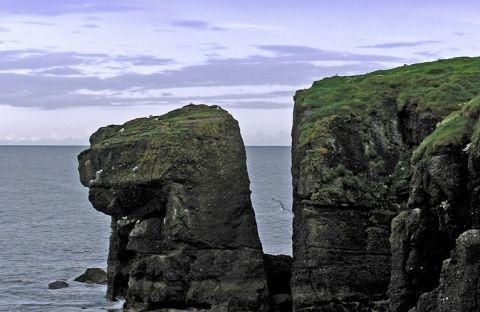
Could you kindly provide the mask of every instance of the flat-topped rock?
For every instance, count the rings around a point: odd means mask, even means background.
[[[95,209],[112,216],[112,232],[108,265],[108,297],[126,296],[127,306],[143,310],[166,309],[210,309],[214,311],[266,311],[269,305],[268,290],[263,263],[263,255],[251,202],[245,150],[237,122],[225,111],[218,106],[190,105],[161,116],[136,119],[119,126],[110,126],[102,128],[92,135],[90,148],[79,155],[79,170],[82,183],[90,188],[89,198]]]

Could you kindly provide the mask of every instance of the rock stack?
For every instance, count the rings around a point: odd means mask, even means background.
[[[112,217],[112,229],[108,262],[108,297],[112,299],[120,296],[126,298],[127,307],[136,310],[188,309],[222,311],[269,311],[268,290],[262,252],[251,202],[245,150],[237,122],[225,111],[218,106],[190,105],[162,116],[136,119],[121,125],[103,127],[91,136],[89,149],[78,155],[81,183],[89,189],[89,198],[94,208]]]

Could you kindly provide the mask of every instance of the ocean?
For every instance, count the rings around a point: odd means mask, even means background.
[[[77,283],[72,280],[90,267],[106,267],[110,229],[110,218],[94,210],[88,200],[88,190],[79,183],[76,156],[87,147],[71,146],[0,146],[0,311],[47,311],[51,312],[80,311],[119,311],[121,303],[108,301],[105,297],[106,286]],[[251,182],[252,200],[256,215],[260,238],[265,252],[272,254],[291,254],[292,217],[291,206],[292,200],[290,147],[247,147],[247,163]],[[48,290],[48,284],[57,280],[66,280],[71,287],[57,290]]]

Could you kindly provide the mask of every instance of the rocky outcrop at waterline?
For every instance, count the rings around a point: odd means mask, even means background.
[[[107,281],[107,274],[103,269],[99,268],[88,268],[85,272],[73,280],[75,281],[90,284],[105,284]]]
[[[48,286],[49,289],[54,290],[65,288],[69,287],[69,284],[67,282],[63,281],[56,281],[49,283]]]
[[[78,156],[81,183],[89,188],[89,198],[94,208],[112,217],[112,231],[108,261],[108,297],[112,299],[119,296],[126,297],[127,307],[139,310],[190,309],[220,311],[268,311],[270,304],[262,250],[257,231],[255,218],[251,203],[245,151],[237,122],[225,111],[218,106],[190,105],[162,116],[136,119],[119,126],[110,126],[99,129],[90,139],[91,147]]]

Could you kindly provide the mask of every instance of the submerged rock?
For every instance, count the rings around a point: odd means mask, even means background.
[[[67,282],[63,281],[56,281],[48,284],[48,288],[52,290],[60,289],[64,288],[69,287],[69,284]]]
[[[105,284],[107,281],[107,274],[103,269],[99,268],[88,268],[83,274],[74,279],[75,281],[84,283],[93,284]]]
[[[218,106],[190,105],[159,117],[135,119],[120,126],[110,126],[99,129],[90,139],[91,147],[79,155],[79,170],[82,184],[90,188],[89,198],[95,209],[112,216],[112,231],[108,264],[108,298],[125,296],[127,307],[140,310],[186,309],[221,311],[265,311],[269,309],[268,289],[264,267],[262,247],[258,235],[255,218],[251,203],[245,151],[237,122],[225,111]]]

